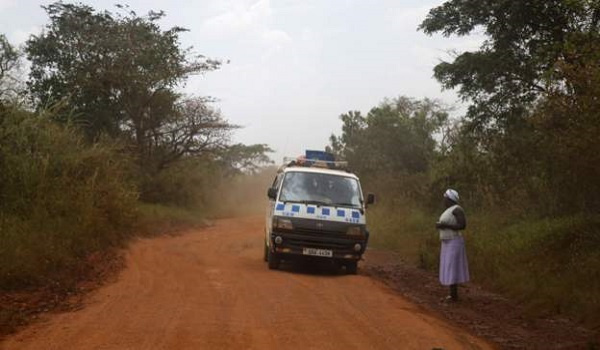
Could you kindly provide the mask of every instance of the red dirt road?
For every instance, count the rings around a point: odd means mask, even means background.
[[[120,275],[118,281],[102,288],[91,295],[83,308],[78,311],[53,315],[9,338],[0,345],[1,349],[253,349],[480,349],[492,348],[486,342],[431,316],[405,300],[382,284],[367,277],[327,273],[320,269],[311,272],[293,265],[279,271],[269,271],[262,259],[263,218],[245,218],[219,221],[213,227],[176,236],[141,240],[133,244],[127,255],[127,267]]]

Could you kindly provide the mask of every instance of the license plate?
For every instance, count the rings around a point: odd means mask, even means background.
[[[303,255],[317,256],[322,257],[333,257],[333,253],[332,250],[325,249],[307,248],[303,248]]]

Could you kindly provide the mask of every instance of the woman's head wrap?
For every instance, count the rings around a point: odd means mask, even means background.
[[[458,192],[452,189],[447,189],[445,193],[444,192],[444,197],[447,198],[455,203],[459,203],[459,196]]]

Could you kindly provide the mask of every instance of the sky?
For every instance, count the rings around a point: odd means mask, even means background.
[[[191,78],[182,89],[187,94],[217,98],[215,105],[227,120],[242,127],[233,136],[232,142],[267,144],[276,151],[271,157],[278,163],[285,156],[298,156],[308,149],[323,149],[329,142],[329,135],[341,133],[340,114],[354,109],[366,113],[384,99],[403,95],[419,99],[426,97],[440,100],[460,114],[466,108],[454,91],[442,91],[441,86],[433,77],[433,67],[442,60],[449,60],[453,51],[475,50],[481,43],[482,37],[444,37],[440,35],[428,36],[416,29],[430,9],[445,2],[440,0],[173,0],[166,1],[149,0],[85,0],[80,1],[97,9],[116,10],[114,3],[127,4],[140,15],[152,10],[164,10],[166,14],[161,23],[164,29],[179,25],[190,30],[180,36],[183,47],[193,46],[193,52],[228,62],[219,70]],[[0,31],[14,44],[23,44],[31,34],[39,33],[49,20],[41,5],[51,3],[27,0],[0,0]]]

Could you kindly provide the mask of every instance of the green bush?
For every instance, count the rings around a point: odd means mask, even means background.
[[[16,107],[0,107],[0,289],[6,289],[45,284],[51,281],[60,283],[62,276],[77,268],[78,262],[92,252],[121,244],[135,221],[135,204],[137,200],[137,191],[130,177],[130,162],[114,143],[100,141],[93,145],[86,144],[75,128],[60,126],[51,122],[48,115],[31,113]]]
[[[182,159],[157,173],[152,174],[146,173],[140,174],[141,189],[143,194],[142,201],[146,203],[156,204],[202,211],[206,209],[209,203],[215,184],[219,182],[220,174],[220,170],[211,159],[206,159],[198,157],[190,157]]]

